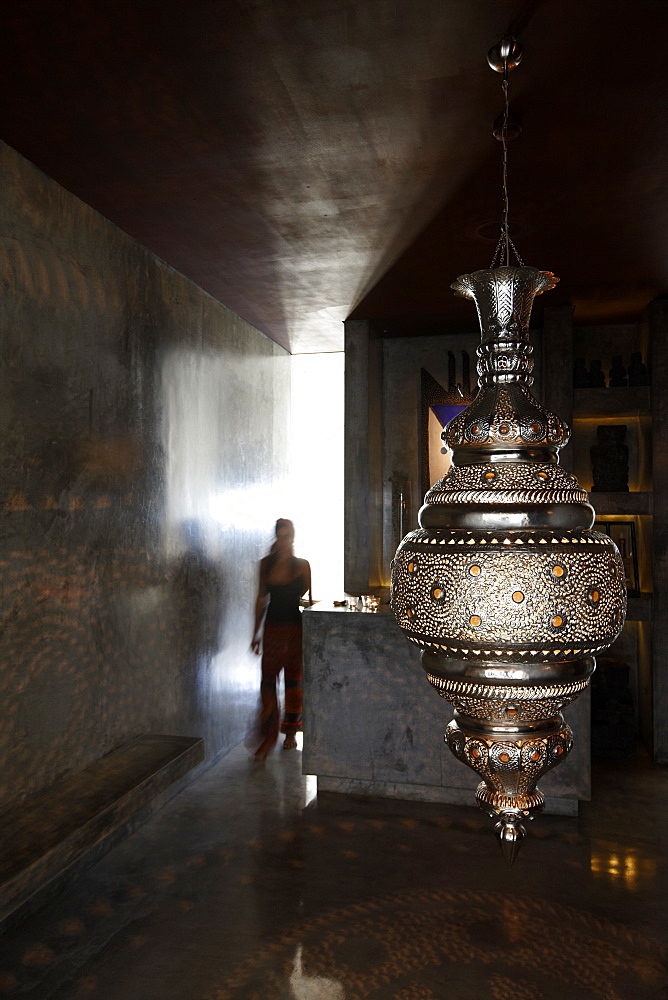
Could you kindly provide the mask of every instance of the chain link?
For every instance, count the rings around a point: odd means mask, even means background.
[[[490,267],[495,268],[497,261],[505,262],[505,266],[510,266],[510,251],[511,247],[520,267],[525,265],[517,250],[510,236],[509,229],[508,161],[508,153],[506,136],[508,126],[509,114],[508,68],[505,63],[502,84],[504,99],[504,110],[502,128],[502,188],[503,210],[503,221],[501,225],[501,234],[492,259]]]

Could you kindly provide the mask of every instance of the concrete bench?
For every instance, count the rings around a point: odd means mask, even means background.
[[[133,826],[139,825],[175,791],[174,784],[203,759],[203,739],[162,735],[143,735],[99,759],[79,772],[32,796],[0,817],[0,924],[31,904],[30,909],[42,903],[50,890],[56,891],[63,878],[75,876],[94,863]]]

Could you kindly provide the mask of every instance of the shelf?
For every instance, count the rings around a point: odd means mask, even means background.
[[[640,596],[628,598],[627,621],[652,621],[652,593],[641,593]]]
[[[649,415],[651,403],[650,386],[633,386],[624,388],[596,388],[574,389],[573,415],[575,420],[579,419],[606,418],[613,417],[621,419]]]
[[[649,492],[631,492],[607,493],[589,492],[589,501],[596,511],[597,516],[614,515],[651,515],[653,510],[653,494]]]

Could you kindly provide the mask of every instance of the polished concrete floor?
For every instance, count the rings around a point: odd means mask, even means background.
[[[301,777],[301,752],[276,750],[264,765],[254,764],[240,747],[227,756],[44,908],[0,939],[0,994],[47,1000],[445,1000],[651,1000],[668,997],[668,908],[666,867],[668,772],[641,759],[594,766],[594,802],[582,807],[579,819],[545,816],[536,821],[513,869],[506,868],[486,817],[472,808],[315,794],[315,779]]]

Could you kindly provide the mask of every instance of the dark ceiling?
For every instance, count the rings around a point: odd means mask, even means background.
[[[373,318],[392,334],[474,327],[472,306],[455,298],[448,285],[460,273],[489,265],[494,247],[488,225],[500,218],[500,146],[491,136],[491,123],[501,109],[500,78],[486,66],[486,50],[513,25],[526,49],[523,64],[511,77],[511,103],[524,122],[524,133],[510,148],[511,215],[519,249],[527,263],[554,271],[563,279],[548,304],[572,301],[581,323],[633,320],[651,298],[668,290],[666,165],[668,161],[667,1],[654,0],[189,0],[4,0],[2,137],[53,178],[292,352],[341,349],[344,317]]]

